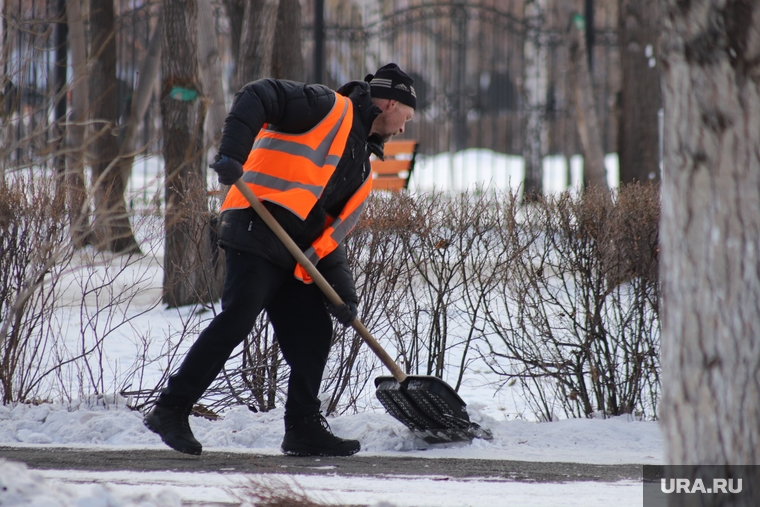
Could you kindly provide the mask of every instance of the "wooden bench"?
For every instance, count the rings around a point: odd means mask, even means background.
[[[388,190],[393,192],[397,192],[408,187],[409,180],[414,167],[417,150],[419,143],[415,140],[398,140],[385,143],[384,148],[385,161],[382,161],[373,157],[371,162],[373,177],[372,190]]]

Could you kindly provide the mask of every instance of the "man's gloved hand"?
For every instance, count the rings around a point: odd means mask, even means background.
[[[358,314],[357,304],[349,302],[336,307],[334,305],[327,303],[328,310],[339,322],[345,326],[350,325],[356,318]]]
[[[233,185],[243,174],[242,164],[236,160],[223,155],[217,154],[215,157],[214,162],[209,165],[210,168],[217,172],[219,183],[226,185]]]

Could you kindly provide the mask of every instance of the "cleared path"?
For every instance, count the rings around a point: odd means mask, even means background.
[[[583,481],[613,482],[623,480],[642,480],[642,465],[599,465],[576,463],[563,463],[437,458],[433,459],[358,455],[343,458],[313,457],[297,457],[206,451],[199,457],[186,455],[170,450],[156,450],[134,449],[113,451],[55,447],[0,447],[0,458],[26,463],[30,468],[60,470],[115,471],[122,470],[141,471],[208,472],[244,474],[282,473],[291,474],[373,477],[429,476],[454,479],[477,478],[499,481],[534,482],[548,483]]]

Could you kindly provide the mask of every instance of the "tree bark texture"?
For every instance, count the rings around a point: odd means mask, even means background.
[[[92,35],[92,57],[90,80],[90,90],[91,118],[94,125],[92,159],[92,187],[94,206],[93,228],[96,246],[99,250],[120,253],[139,252],[139,247],[132,231],[124,197],[126,187],[119,171],[118,106],[120,98],[117,94],[115,16],[113,2],[106,0],[98,2],[93,2],[90,8],[90,23]]]
[[[752,0],[666,0],[663,4],[662,60],[664,73],[663,96],[665,107],[665,156],[662,189],[661,249],[664,311],[662,337],[663,400],[661,413],[666,442],[666,455],[668,464],[744,465],[760,463],[760,269],[760,33],[760,3]],[[718,505],[720,495],[701,495],[706,505]],[[750,505],[760,505],[760,496],[755,488]]]
[[[165,235],[163,302],[172,307],[211,301],[219,297],[221,285],[214,275],[213,247],[206,193],[206,167],[203,142],[203,127],[206,115],[206,100],[201,100],[202,89],[198,75],[197,44],[197,7],[196,0],[162,0],[163,17],[161,109],[163,130],[163,152],[165,167]]]
[[[246,0],[225,0],[224,3],[230,25],[230,38],[233,68],[233,85],[237,87],[237,64],[239,57],[245,13]]]
[[[661,93],[658,42],[660,31],[660,0],[619,0],[619,39],[622,80],[618,144],[620,183],[651,180],[659,181],[659,147],[658,112],[661,107]]]
[[[232,54],[236,57],[236,72],[233,87],[238,90],[247,83],[264,77],[305,81],[305,66],[302,53],[301,34],[301,6],[299,0],[226,0],[227,10],[230,16],[242,14],[243,21],[240,25],[240,36],[239,49]],[[233,45],[235,45],[236,30],[237,23],[231,21]]]
[[[68,26],[66,20],[65,0],[56,0],[56,16],[59,18],[54,26],[55,64],[53,74],[54,98],[54,107],[53,105],[55,123],[54,128],[57,153],[53,162],[56,173],[56,197],[61,203],[65,203],[65,179],[66,167],[65,160],[66,118],[68,106],[67,94],[68,52]],[[2,31],[6,31],[5,26]],[[3,33],[4,37],[8,35]]]
[[[279,4],[279,0],[249,0],[246,4],[240,46],[236,68],[235,90],[239,90],[247,83],[265,77],[271,77],[273,52],[275,37],[277,16]]]
[[[71,87],[71,107],[66,135],[66,172],[65,181],[67,189],[67,204],[70,214],[70,225],[72,242],[76,248],[82,248],[91,240],[89,214],[89,207],[84,168],[86,163],[88,142],[86,128],[89,109],[89,90],[86,39],[83,15],[81,11],[81,0],[67,0],[66,5],[73,80]]]
[[[581,14],[571,12],[568,27],[569,70],[576,122],[583,149],[584,163],[583,177],[585,187],[608,188],[600,130],[594,97],[594,92],[587,55],[585,22]]]
[[[206,120],[205,132],[206,146],[213,147],[217,146],[221,138],[222,130],[227,113],[222,82],[222,70],[220,54],[216,31],[214,13],[210,2],[200,1],[198,5],[198,51],[200,74],[209,105],[208,114]]]
[[[273,51],[271,76],[277,79],[287,79],[297,81],[306,81],[305,68],[301,45],[301,6],[299,0],[279,0],[276,28]]]
[[[547,10],[547,0],[526,0],[524,7],[524,17],[527,27],[523,49],[524,63],[523,92],[526,108],[523,122],[525,139],[523,143],[523,157],[525,165],[524,194],[528,200],[543,193],[543,167],[542,163],[545,149],[548,145],[548,133],[546,128],[544,112],[546,103],[549,82],[548,55],[548,41],[541,39],[545,29],[545,18]]]
[[[149,43],[148,51],[140,67],[139,80],[131,102],[130,114],[124,137],[119,152],[119,167],[118,171],[121,175],[123,184],[126,189],[136,154],[138,129],[140,124],[143,120],[148,109],[159,73],[163,24],[159,16],[159,20],[155,27]]]

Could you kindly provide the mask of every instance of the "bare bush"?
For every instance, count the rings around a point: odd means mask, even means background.
[[[236,405],[243,405],[255,412],[266,412],[284,404],[289,369],[281,354],[271,325],[266,314],[262,312],[240,350],[228,359],[220,375],[208,388],[201,401],[202,405],[208,409],[217,412]]]
[[[145,321],[139,318],[155,309],[160,301],[160,291],[154,288],[160,277],[160,265],[155,258],[155,248],[163,231],[160,220],[150,217],[135,217],[136,230],[140,232],[147,255],[115,255],[97,251],[93,248],[76,251],[64,232],[61,241],[66,255],[61,255],[45,286],[51,293],[44,305],[45,327],[33,331],[36,341],[49,336],[33,384],[35,396],[25,395],[13,401],[31,401],[39,397],[69,402],[90,397],[123,392],[131,396],[129,406],[140,405],[146,370],[158,368],[167,373],[177,362],[177,355],[187,337],[196,334],[199,323],[194,311],[181,318],[181,327],[174,330],[144,328],[135,324]],[[68,228],[68,219],[63,217],[64,229]],[[128,351],[134,346],[134,354]]]
[[[485,332],[484,310],[495,275],[509,258],[510,243],[497,242],[496,230],[503,225],[501,212],[504,208],[515,209],[515,196],[474,193],[465,193],[450,198],[440,193],[427,200],[417,214],[419,218],[416,230],[405,238],[413,275],[409,278],[405,297],[415,318],[413,325],[404,331],[414,345],[414,373],[432,375],[443,378],[447,370],[457,374],[457,387],[461,384],[462,370],[466,369],[473,342]]]
[[[408,373],[442,376],[458,389],[482,360],[507,383],[514,381],[523,385],[530,406],[541,419],[633,413],[655,418],[659,386],[659,285],[657,263],[658,188],[638,185],[623,188],[615,194],[589,192],[581,198],[567,194],[521,207],[514,195],[470,194],[447,196],[373,195],[363,219],[346,244],[360,299],[360,317]],[[177,329],[136,329],[133,320],[158,305],[160,294],[146,302],[140,295],[155,283],[151,247],[162,243],[163,224],[160,216],[133,217],[148,256],[110,256],[89,251],[74,253],[67,234],[68,218],[48,185],[31,185],[18,176],[2,187],[0,217],[2,229],[1,274],[2,389],[5,402],[52,396],[71,400],[76,396],[122,392],[133,408],[144,407],[157,395],[154,381],[145,386],[145,370],[161,368],[160,386],[177,366],[187,345],[217,310],[215,301],[177,309],[181,324]],[[263,412],[283,404],[288,373],[267,318],[262,315],[239,353],[233,357],[201,401],[212,413],[240,403]],[[380,364],[352,329],[336,325],[332,352],[322,387],[327,414],[363,409],[372,375],[382,372]],[[77,330],[62,337],[57,316],[70,310],[56,307],[57,297],[73,289]],[[132,364],[118,364],[106,355],[108,341],[127,335],[137,350]],[[213,241],[212,224],[190,242],[199,253]],[[219,274],[220,257],[198,256],[207,273]]]
[[[522,207],[515,195],[478,194],[413,196],[406,194],[379,194],[371,196],[362,221],[346,242],[349,261],[354,270],[359,300],[360,318],[407,373],[435,375],[448,381],[458,390],[474,368],[482,369],[483,362],[501,377],[500,383],[521,382],[529,406],[541,420],[553,420],[561,414],[573,417],[634,413],[655,418],[659,389],[659,283],[657,275],[657,234],[659,207],[657,186],[627,186],[615,194],[594,190],[580,197],[567,194]],[[352,328],[335,325],[332,351],[322,386],[326,413],[340,413],[362,409],[372,376],[385,371]],[[217,381],[218,392],[236,393],[231,398],[265,410],[273,408],[273,400],[285,399],[281,381],[287,377],[270,330],[263,319],[250,338],[243,366]]]
[[[38,177],[34,179],[18,175],[0,186],[0,392],[4,403],[26,400],[35,396],[35,388],[49,361],[46,355],[51,344],[57,337],[50,325],[56,286],[60,280],[60,275],[70,265],[73,253],[68,240],[67,215],[62,204],[55,194],[52,178]]]
[[[478,360],[475,344],[482,339],[486,330],[485,309],[502,265],[513,257],[512,244],[502,241],[499,231],[513,221],[517,201],[514,196],[471,194],[449,197],[442,194],[414,197],[405,194],[373,195],[360,225],[347,241],[349,260],[355,270],[360,302],[360,316],[407,373],[450,377],[455,389],[459,388],[471,363]],[[349,328],[337,330],[334,350],[325,386],[331,389],[327,412],[358,409],[359,396],[379,367],[373,355],[361,347],[361,338]]]
[[[398,306],[398,295],[403,293],[404,280],[408,277],[408,269],[405,263],[407,253],[401,239],[413,223],[414,200],[404,195],[398,194],[390,197],[374,196],[370,199],[362,220],[346,242],[347,258],[354,271],[359,302],[359,318],[377,336],[393,334],[393,323],[387,316],[387,312],[395,310]],[[338,412],[354,409],[377,366],[373,356],[367,355],[361,337],[351,329],[336,324],[331,355],[322,389],[330,397],[327,401],[327,413]],[[395,349],[401,350],[397,341]]]
[[[249,477],[240,490],[228,490],[231,496],[240,501],[242,507],[322,507],[336,503],[320,498],[313,493],[309,494],[297,481],[283,477],[270,476],[262,478]]]
[[[163,329],[161,338],[146,333],[141,336],[142,347],[129,371],[129,376],[123,380],[120,389],[122,395],[130,397],[130,406],[139,410],[152,404],[159,393],[158,388],[166,384],[167,379],[179,365],[184,357],[182,352],[218,311],[216,298],[221,289],[224,272],[224,252],[217,245],[217,226],[216,213],[209,211],[208,203],[196,198],[189,198],[180,202],[173,214],[175,220],[188,222],[182,227],[174,227],[174,234],[182,236],[185,258],[182,264],[172,263],[170,276],[166,274],[167,265],[165,232],[167,224],[159,214],[146,215],[144,219],[146,231],[140,231],[157,251],[159,243],[164,243],[163,256],[155,260],[156,265],[163,266],[162,294],[176,289],[170,280],[181,281],[183,298],[197,303],[179,306],[168,304],[169,309],[174,308],[181,320],[180,328],[168,331]],[[204,408],[245,404],[239,393],[241,389],[227,379],[222,379],[212,386],[203,402],[208,406]],[[145,368],[159,364],[162,374],[158,381],[147,386],[144,382]],[[149,353],[158,340],[162,340],[161,353]],[[233,378],[241,370],[236,367],[232,375],[225,369],[225,374]],[[159,296],[145,312],[161,303]],[[154,251],[148,253],[148,257],[157,255]],[[133,255],[136,259],[144,258]]]
[[[490,339],[487,357],[493,371],[522,384],[534,410],[544,420],[554,420],[560,412],[573,417],[635,413],[655,417],[659,390],[659,281],[657,275],[657,258],[659,203],[658,187],[650,185],[634,185],[621,188],[611,199],[607,192],[591,191],[580,197],[565,194],[558,198],[547,198],[526,209],[518,233],[511,238],[520,244],[520,254],[504,273],[495,306],[490,309],[488,320],[496,339]]]

